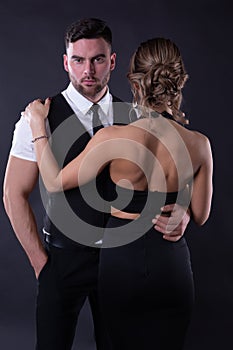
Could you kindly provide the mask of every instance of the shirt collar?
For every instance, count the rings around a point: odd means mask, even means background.
[[[78,106],[79,110],[84,114],[86,114],[90,109],[93,104],[93,102],[92,102],[86,98],[75,89],[72,83],[69,83],[69,84],[66,90],[66,93],[68,97],[74,104]],[[112,97],[109,91],[109,88],[107,88],[107,91],[103,98],[98,102],[99,105],[105,114],[106,116],[107,114],[108,116],[110,103],[112,102]]]

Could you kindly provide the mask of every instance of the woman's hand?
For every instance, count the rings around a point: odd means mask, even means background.
[[[39,99],[35,100],[29,104],[21,114],[23,115],[29,124],[31,128],[36,127],[38,127],[38,125],[44,125],[44,122],[48,115],[51,99],[47,98],[44,103]]]

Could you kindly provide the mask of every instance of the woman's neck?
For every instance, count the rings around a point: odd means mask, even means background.
[[[171,108],[170,108],[167,106],[163,105],[163,106],[156,108],[156,112],[160,113],[165,112],[170,113],[168,114],[172,115],[172,111]]]

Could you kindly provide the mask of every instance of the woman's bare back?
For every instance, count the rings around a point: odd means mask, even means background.
[[[174,121],[168,120],[162,117],[156,118],[148,118],[140,119],[134,123],[127,126],[115,126],[112,128],[114,137],[119,140],[117,145],[119,157],[111,161],[110,170],[110,174],[113,181],[124,187],[140,190],[163,191],[172,192],[181,189],[191,181],[200,166],[202,162],[202,144],[205,140],[205,136],[199,133],[186,129]]]

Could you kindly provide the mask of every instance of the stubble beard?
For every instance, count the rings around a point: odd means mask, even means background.
[[[109,81],[110,77],[110,70],[102,80],[103,81],[99,82],[96,79],[97,84],[93,87],[88,88],[84,86],[77,82],[77,81],[70,73],[69,76],[70,80],[75,89],[82,95],[87,98],[93,100],[99,93],[105,89]]]

